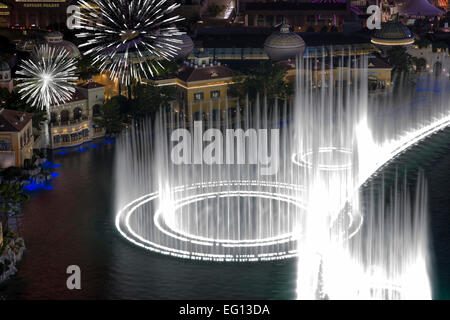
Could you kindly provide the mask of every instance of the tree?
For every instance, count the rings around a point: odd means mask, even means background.
[[[134,98],[131,102],[131,114],[134,119],[142,118],[147,116],[154,117],[161,108],[167,110],[170,106],[170,102],[176,99],[176,88],[172,86],[160,87],[155,86],[152,82],[148,84],[139,84],[134,87]]]
[[[29,196],[24,193],[19,185],[7,184],[2,184],[0,187],[0,211],[2,215],[6,216],[6,220],[5,230],[7,230],[8,224],[8,216],[15,216],[20,213],[22,205],[29,200]]]
[[[77,72],[79,76],[79,78],[83,80],[87,80],[91,79],[93,75],[101,73],[97,65],[95,64],[90,56],[84,56],[78,59],[77,68]]]
[[[164,78],[176,75],[180,66],[176,61],[162,61],[161,64],[162,64],[164,68],[160,71],[159,76]]]
[[[259,64],[257,68],[251,70],[246,74],[236,75],[233,79],[233,84],[230,85],[229,90],[231,96],[238,97],[242,99],[248,95],[250,100],[254,101],[258,93],[271,99],[276,97],[284,99],[291,95],[293,92],[292,84],[286,83],[285,78],[287,69],[281,66],[280,64],[269,61],[266,61]]]
[[[47,118],[47,115],[45,110],[36,109],[36,108],[32,106],[20,97],[20,95],[18,92],[14,91],[10,93],[6,88],[0,88],[0,107],[2,108],[30,113],[33,115],[33,128],[39,130]]]
[[[120,110],[121,106],[121,100],[120,96],[118,97],[114,97],[101,106],[100,107],[100,111],[102,116],[94,119],[95,123],[101,127],[105,128],[107,134],[113,134],[120,133],[124,126],[124,117]]]
[[[398,75],[398,76],[402,77],[408,74],[412,70],[413,62],[412,56],[408,53],[406,48],[402,46],[393,46],[387,53],[390,64],[393,66],[393,73]]]
[[[212,4],[208,6],[207,10],[207,14],[210,16],[215,17],[219,15],[225,8],[225,6],[224,5],[220,6],[216,4]]]

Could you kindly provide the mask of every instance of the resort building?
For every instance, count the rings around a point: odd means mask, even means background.
[[[0,61],[0,88],[4,88],[8,89],[9,92],[12,92],[13,88],[13,81],[11,75],[11,69],[8,63],[3,61]]]
[[[313,33],[293,32],[292,27],[290,32],[282,32],[280,28],[263,28],[232,27],[228,28],[205,28],[198,30],[194,39],[195,47],[188,59],[194,59],[196,55],[203,53],[208,54],[210,59],[224,63],[235,61],[248,61],[269,60],[272,53],[276,60],[285,56],[282,52],[287,50],[295,53],[302,50],[304,57],[314,57],[318,55],[322,55],[323,48],[333,55],[341,55],[346,51],[350,51],[357,55],[366,54],[373,54],[381,51],[375,45],[370,42],[370,38],[363,34],[353,34],[349,36],[343,33]]]
[[[448,49],[443,49],[439,48],[433,49],[432,44],[431,44],[426,47],[418,48],[420,47],[416,45],[408,47],[408,53],[415,57],[419,59],[423,59],[423,63],[425,66],[425,71],[437,77],[442,75],[449,76],[450,74],[450,57]]]
[[[52,24],[59,24],[66,23],[67,17],[66,11],[68,6],[77,1],[69,0],[1,0],[0,5],[0,27],[7,28],[11,27],[20,28],[38,27],[45,28]]]
[[[311,86],[314,88],[319,88],[323,85],[327,87],[332,83],[335,87],[345,86],[351,83],[354,79],[358,77],[363,66],[359,56],[346,56],[338,57],[333,55],[332,59],[328,58],[323,59],[316,59],[310,60],[311,80]],[[391,74],[393,67],[382,58],[376,55],[369,55],[367,58],[367,73],[369,89],[383,89],[391,86]],[[282,62],[283,66],[287,68],[286,80],[290,82],[294,82],[296,78],[296,67],[294,62]],[[351,78],[346,78],[348,74]]]
[[[173,85],[177,87],[178,97],[178,105],[177,112],[188,114],[192,112],[196,117],[196,113],[203,109],[205,104],[208,108],[219,109],[224,109],[235,104],[234,99],[228,99],[227,93],[229,84],[232,83],[233,71],[228,67],[212,60],[207,53],[203,53],[191,60],[186,62],[180,69],[175,77],[166,79],[159,79],[155,81],[157,86],[164,86]]]
[[[281,2],[247,2],[241,8],[245,16],[245,26],[254,27],[268,27],[268,28],[286,23],[291,25],[296,32],[314,32],[335,30],[342,31],[342,25],[346,16],[350,13],[348,1],[311,1]]]
[[[57,31],[53,31],[46,34],[45,34],[44,38],[47,43],[50,46],[56,48],[56,49],[63,48],[70,53],[70,56],[76,58],[80,58],[81,56],[80,52],[76,45],[66,40],[63,40],[63,35],[61,32]]]
[[[71,100],[64,104],[51,107],[50,133],[51,137],[51,148],[55,148],[75,146],[99,137],[104,136],[105,130],[96,126],[93,120],[95,114],[98,114],[100,105],[104,103],[104,86],[93,81],[80,84],[76,87],[76,91]]]
[[[76,45],[66,40],[63,40],[63,34],[58,31],[54,31],[43,34],[45,35],[38,35],[32,38],[26,38],[18,42],[16,45],[17,50],[31,52],[37,45],[46,44],[57,49],[62,48],[69,52],[70,56],[74,58],[80,58],[81,54],[79,50]]]
[[[33,148],[34,140],[32,132],[32,115],[28,113],[17,111],[4,109],[0,109],[0,168],[6,168],[12,166],[22,167],[26,159],[31,159],[33,154]]]

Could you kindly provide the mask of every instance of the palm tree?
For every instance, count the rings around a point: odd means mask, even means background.
[[[15,216],[17,221],[17,215],[21,212],[21,207],[25,202],[29,200],[29,195],[25,194],[19,185],[8,184],[4,184],[0,186],[0,213],[4,218],[5,222],[4,231],[8,230],[8,216]]]
[[[285,77],[287,70],[284,66],[270,61],[266,61],[259,64],[257,68],[251,70],[246,74],[237,75],[233,77],[233,84],[230,85],[230,96],[239,97],[242,101],[247,95],[252,102],[256,99],[257,93],[270,99],[277,98],[285,99],[293,93],[293,85],[286,82]]]
[[[92,58],[88,56],[84,56],[78,60],[77,72],[79,76],[79,78],[83,80],[87,80],[91,79],[93,75],[101,73],[100,72],[100,71],[97,64],[95,64]]]

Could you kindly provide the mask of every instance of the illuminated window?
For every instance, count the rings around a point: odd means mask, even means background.
[[[210,95],[212,99],[216,99],[220,97],[220,91],[218,90],[213,90],[215,91],[211,91]]]
[[[197,100],[203,100],[203,92],[199,92],[194,94],[194,99]]]

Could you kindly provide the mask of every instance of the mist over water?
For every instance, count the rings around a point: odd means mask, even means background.
[[[408,184],[404,174],[396,175],[394,181],[384,184],[384,179],[373,180],[394,159],[416,143],[448,125],[448,103],[444,94],[436,95],[436,90],[424,91],[423,98],[430,101],[430,108],[418,108],[414,100],[404,107],[401,96],[411,94],[401,86],[371,96],[367,89],[368,58],[349,54],[338,58],[297,59],[296,95],[292,100],[271,99],[261,96],[240,102],[234,112],[213,110],[213,105],[205,102],[202,108],[205,115],[200,127],[189,105],[186,119],[173,112],[161,113],[154,122],[148,120],[135,124],[117,143],[115,169],[116,183],[116,227],[127,240],[142,248],[175,257],[210,261],[233,262],[265,261],[298,257],[297,276],[297,298],[304,299],[430,299],[431,295],[428,271],[428,199],[426,178],[420,171],[415,185]],[[173,163],[173,152],[178,144],[178,157],[189,160],[183,164]],[[276,174],[264,174],[262,169],[270,166],[276,160]],[[429,79],[417,85],[434,88],[434,80]],[[173,132],[180,129],[186,130],[174,139]],[[266,130],[265,139],[258,130]]]

